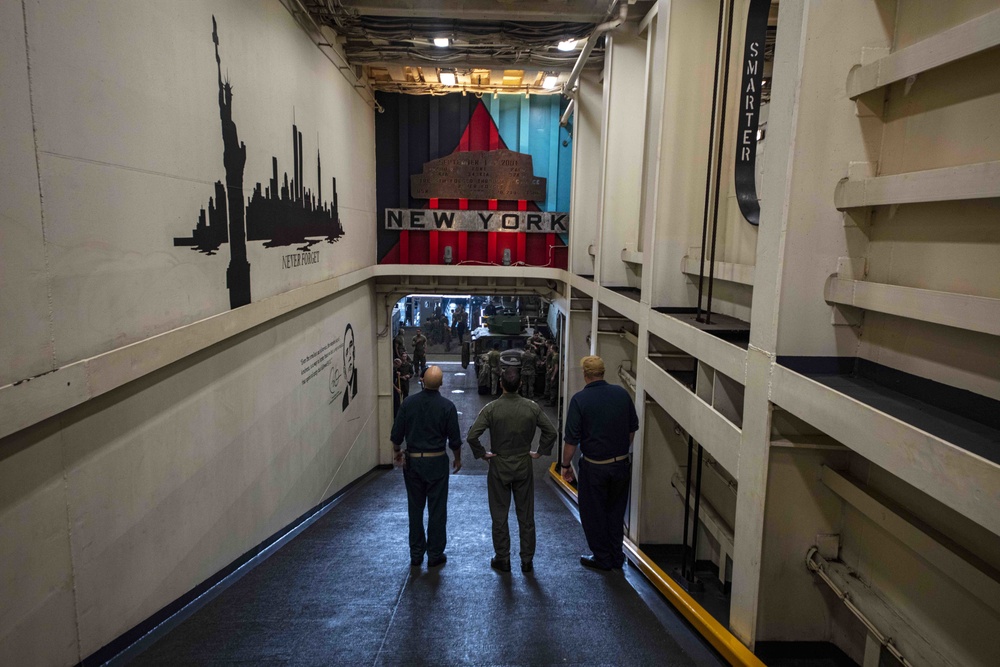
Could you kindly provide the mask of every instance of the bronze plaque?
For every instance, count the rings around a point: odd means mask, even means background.
[[[457,152],[445,157],[425,163],[421,174],[411,176],[411,197],[423,199],[438,198],[442,199],[517,200],[544,201],[546,197],[546,179],[533,176],[532,156],[508,150]]]

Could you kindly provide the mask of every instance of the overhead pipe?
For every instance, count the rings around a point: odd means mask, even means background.
[[[577,87],[578,80],[586,63],[600,36],[606,32],[618,27],[624,23],[628,14],[628,6],[636,0],[620,0],[618,17],[607,22],[597,25],[589,37],[574,66],[562,90],[564,96],[571,97]]]
[[[576,104],[576,97],[571,97],[569,102],[565,110],[560,119],[560,127],[566,127],[568,123],[569,118],[572,114],[575,108]]]

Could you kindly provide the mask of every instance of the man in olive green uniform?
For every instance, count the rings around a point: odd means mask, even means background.
[[[482,353],[477,359],[476,367],[477,373],[477,379],[479,387],[485,387],[489,386],[491,375],[488,353]]]
[[[533,352],[531,344],[522,351],[520,371],[521,373],[521,394],[527,398],[533,399],[534,395],[535,373],[536,369],[537,355]]]
[[[422,378],[426,365],[426,352],[427,338],[423,335],[422,330],[418,328],[415,335],[411,338],[411,343],[413,347],[413,353],[412,357],[415,368]]]
[[[501,372],[500,363],[501,355],[499,349],[499,344],[494,343],[492,350],[488,354],[488,363],[490,370],[491,376],[490,380],[491,394],[495,396],[499,393],[499,383]]]
[[[555,406],[558,393],[559,366],[558,349],[554,343],[550,343],[549,349],[546,358],[546,391],[545,396],[548,401],[548,405]]]
[[[397,357],[393,361],[394,370],[393,368],[393,416],[395,417],[398,412],[400,404],[403,399],[401,392],[400,368],[401,364],[401,358]]]
[[[534,389],[534,393],[540,396],[544,396],[546,385],[546,372],[548,368],[546,361],[548,349],[548,343],[544,340],[541,344],[537,345],[535,351],[537,356],[536,363],[536,381]]]
[[[403,351],[400,360],[400,366],[398,367],[399,375],[401,401],[406,399],[409,395],[410,383],[413,373],[413,366],[408,355]]]
[[[523,572],[532,572],[536,539],[534,519],[534,479],[531,460],[550,455],[557,436],[556,430],[537,404],[519,395],[520,373],[517,368],[507,368],[501,379],[503,395],[483,408],[469,432],[467,439],[475,458],[485,458],[489,464],[487,479],[488,498],[492,522],[492,533],[495,555],[491,560],[491,567],[503,572],[510,572],[510,540],[508,522],[511,495],[513,495],[519,528],[521,568]],[[491,445],[489,453],[480,442],[480,437],[489,428]],[[537,452],[531,450],[536,427],[542,431]]]

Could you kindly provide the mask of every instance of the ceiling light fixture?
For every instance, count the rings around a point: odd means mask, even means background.
[[[563,51],[571,51],[575,49],[577,44],[578,40],[572,39],[559,42],[557,46],[558,50]]]
[[[558,77],[554,75],[547,75],[543,80],[542,87],[545,89],[552,89],[556,87],[557,83]]]
[[[456,73],[447,71],[441,71],[439,78],[441,84],[447,86],[452,86],[456,85]]]
[[[437,37],[433,39],[434,45],[438,47],[446,47],[450,46],[450,39],[446,37]]]

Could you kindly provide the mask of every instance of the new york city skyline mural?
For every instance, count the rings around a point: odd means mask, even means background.
[[[265,248],[303,244],[298,250],[306,252],[319,242],[335,243],[345,233],[340,221],[335,178],[332,179],[332,203],[323,202],[321,157],[317,149],[317,190],[315,194],[304,186],[304,158],[302,132],[292,123],[293,175],[290,181],[287,171],[279,185],[277,157],[272,157],[272,174],[268,187],[264,188],[258,182],[245,204],[243,187],[246,158],[246,144],[240,141],[233,117],[233,87],[227,77],[223,80],[217,25],[214,15],[212,38],[215,45],[218,83],[218,100],[224,149],[225,184],[218,180],[207,207],[201,209],[196,225],[189,237],[174,237],[174,246],[185,246],[207,255],[215,255],[224,242],[230,246],[230,263],[225,276],[232,309],[251,303],[250,270],[246,249],[246,241],[263,241]]]

